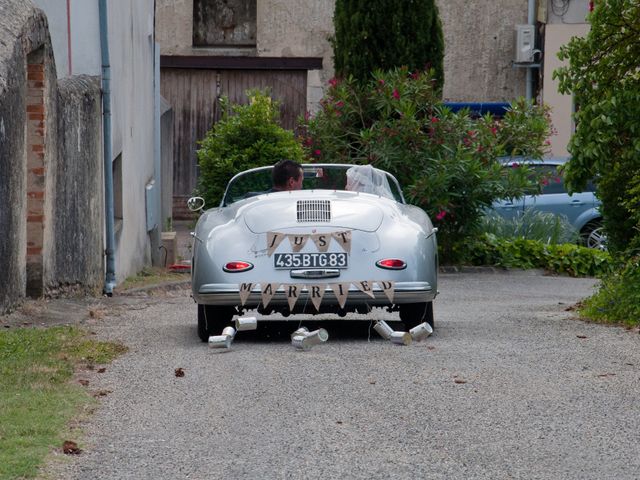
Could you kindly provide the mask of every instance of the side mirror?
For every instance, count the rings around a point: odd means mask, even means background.
[[[205,204],[205,200],[201,197],[192,197],[188,199],[187,203],[187,207],[190,211],[195,212],[200,210],[203,209],[203,208]]]

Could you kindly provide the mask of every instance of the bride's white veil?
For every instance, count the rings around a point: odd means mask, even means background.
[[[392,199],[394,198],[386,174],[379,170],[374,168],[370,165],[357,165],[348,169],[346,173],[347,179],[346,190],[355,191],[377,195]]]

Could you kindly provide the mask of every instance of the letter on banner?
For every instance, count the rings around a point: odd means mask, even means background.
[[[372,298],[375,298],[374,294],[372,290],[373,285],[373,281],[360,281],[358,282],[354,282],[354,283],[358,289],[365,293]]]
[[[302,289],[302,285],[286,284],[285,283],[284,287],[288,302],[290,311],[293,311],[296,302]]]
[[[393,303],[394,295],[394,281],[376,281],[379,286],[383,291],[391,303]]]
[[[309,237],[309,235],[301,234],[303,235],[295,235],[289,234],[291,235],[287,235],[291,244],[292,250],[295,252],[299,252],[305,245]]]
[[[280,284],[276,283],[269,283],[265,285],[261,285],[262,303],[264,307],[266,307],[275,293]]]
[[[267,246],[268,250],[267,252],[268,256],[271,256],[275,250],[286,236],[286,235],[276,232],[267,232]]]
[[[241,302],[241,306],[245,306],[244,305],[250,294],[251,293],[252,283],[241,283],[239,286],[239,293]]]
[[[309,285],[307,286],[311,300],[313,304],[318,312],[326,286],[325,284],[317,284],[315,285]]]
[[[310,236],[312,240],[316,246],[319,252],[327,252],[330,244],[331,234],[315,234]]]
[[[338,242],[345,252],[350,253],[351,245],[351,241],[352,231],[343,231],[341,232],[333,232],[332,237]]]
[[[344,308],[348,295],[350,283],[338,283],[334,284],[329,284],[336,297],[341,308]]]

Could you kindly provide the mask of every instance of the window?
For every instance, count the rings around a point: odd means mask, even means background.
[[[193,45],[203,47],[256,47],[256,0],[194,0],[193,23]]]

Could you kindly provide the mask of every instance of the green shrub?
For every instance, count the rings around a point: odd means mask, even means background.
[[[626,261],[622,268],[604,275],[598,292],[584,301],[584,305],[580,313],[592,319],[604,322],[631,325],[638,325],[640,321],[640,256],[635,256]]]
[[[200,143],[200,148],[197,153],[200,171],[196,193],[204,198],[209,207],[218,205],[221,200],[228,181],[236,174],[246,169],[273,164],[284,158],[299,161],[303,159],[303,149],[291,131],[286,130],[278,125],[279,115],[279,107],[266,92],[256,91],[247,91],[250,104],[230,106],[227,97],[221,100],[223,115],[220,121],[215,124]]]
[[[609,253],[600,250],[587,248],[574,244],[567,244],[547,245],[537,240],[523,239],[502,239],[490,234],[486,234],[467,245],[468,259],[473,265],[492,265],[510,268],[542,268],[557,273],[568,274],[572,276],[599,276],[611,272],[613,267],[614,263]]]
[[[488,233],[504,239],[515,239],[520,238],[539,241],[545,244],[578,243],[579,237],[579,232],[568,220],[565,215],[556,215],[551,213],[528,209],[523,213],[519,212],[511,218],[505,218],[494,212],[490,212],[481,219],[479,231],[483,233]]]
[[[574,96],[576,107],[574,115],[575,132],[568,147],[572,157],[565,170],[568,187],[578,191],[592,178],[596,178],[597,194],[600,199],[608,246],[613,252],[623,252],[630,247],[640,248],[640,204],[637,187],[640,183],[640,79],[638,72],[640,58],[637,27],[640,23],[640,2],[636,0],[594,1],[595,9],[589,16],[590,30],[585,37],[575,36],[561,48],[558,57],[566,62],[553,73],[559,80],[560,92]]]
[[[481,212],[496,199],[520,196],[535,183],[531,169],[526,166],[504,169],[496,158],[507,155],[524,155],[539,159],[545,152],[545,140],[550,131],[545,108],[532,105],[521,99],[514,103],[502,120],[496,120],[489,116],[473,119],[468,111],[454,112],[443,106],[429,74],[401,68],[388,72],[376,71],[372,80],[364,86],[349,79],[332,81],[318,113],[305,123],[303,142],[308,155],[318,161],[370,164],[388,171],[396,176],[404,189],[405,198],[424,209],[438,227],[441,259],[443,263],[457,262],[464,253],[464,243],[476,234]]]

